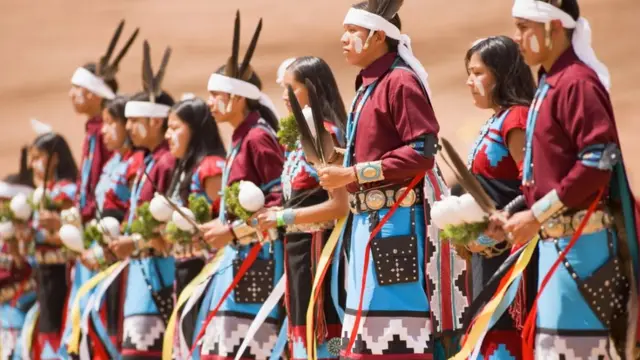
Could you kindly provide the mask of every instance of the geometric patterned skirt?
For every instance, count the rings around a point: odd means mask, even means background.
[[[616,347],[611,338],[617,338],[615,334],[626,329],[626,310],[629,288],[627,278],[621,270],[621,262],[617,256],[617,237],[613,231],[607,229],[581,236],[566,256],[565,262],[559,265],[539,298],[535,344],[535,359],[617,359]],[[558,253],[566,248],[571,238],[548,239],[539,242],[539,284],[558,257]]]

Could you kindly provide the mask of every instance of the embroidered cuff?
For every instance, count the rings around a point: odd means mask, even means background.
[[[601,170],[612,170],[615,165],[621,160],[621,153],[619,147],[614,142],[609,144],[597,144],[588,146],[580,152],[578,156],[580,161],[584,166],[594,168]]]
[[[245,237],[250,236],[256,232],[255,228],[252,227],[246,224],[243,220],[237,220],[232,223],[233,232],[238,240],[239,240]]]
[[[555,215],[560,212],[564,211],[565,205],[561,202],[559,198],[556,190],[554,189],[548,193],[543,197],[534,203],[531,209],[535,218],[537,219],[540,224],[542,224]]]
[[[355,165],[356,174],[358,181],[358,183],[363,184],[373,182],[381,181],[385,179],[382,169],[382,161],[375,161],[371,162],[359,163]]]

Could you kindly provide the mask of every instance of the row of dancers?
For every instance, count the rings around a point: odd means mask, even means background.
[[[619,359],[636,359],[638,241],[637,206],[628,186],[609,94],[611,77],[590,46],[591,31],[575,0],[516,0],[512,9],[516,36],[493,36],[475,41],[462,58],[460,71],[468,73],[466,84],[476,107],[491,112],[469,152],[466,164],[438,134],[439,128],[425,69],[413,54],[409,37],[401,33],[400,0],[367,0],[348,9],[341,48],[348,64],[361,69],[355,80],[356,96],[346,108],[330,66],[321,57],[303,56],[284,60],[277,74],[287,115],[280,117],[252,64],[259,59],[260,20],[243,54],[240,15],[236,14],[230,57],[207,80],[208,99],[186,94],[177,102],[162,85],[170,66],[171,49],[167,47],[157,69],[153,69],[149,42],[143,41],[142,90],[131,95],[119,93],[116,77],[120,62],[138,38],[137,28],[116,52],[125,24],[121,22],[100,60],[80,67],[72,74],[70,96],[75,111],[87,118],[80,165],[76,165],[66,138],[43,122],[31,121],[38,137],[21,153],[20,170],[0,183],[2,248],[0,266],[0,359],[236,359]],[[226,122],[233,130],[229,148],[225,148],[217,124]],[[446,185],[437,166],[450,166],[458,183]],[[529,66],[541,66],[536,80]],[[445,162],[435,161],[440,151]]]

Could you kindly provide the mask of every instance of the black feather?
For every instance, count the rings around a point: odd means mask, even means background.
[[[166,68],[168,64],[172,50],[169,46],[165,50],[158,72],[154,79],[154,93],[157,98],[162,92],[162,83],[166,72]]]
[[[236,12],[236,16],[234,26],[234,30],[232,42],[232,52],[230,57],[225,68],[226,75],[233,78],[237,78],[239,74],[238,69],[239,56],[240,38],[240,15],[239,10]]]
[[[103,75],[105,71],[107,71],[109,63],[111,56],[120,37],[124,26],[125,22],[123,18],[119,24],[114,34],[111,39],[106,52],[101,58],[98,65],[97,71],[97,75]]]
[[[117,71],[118,71],[119,65],[119,64],[122,59],[127,53],[133,43],[137,37],[139,33],[139,28],[136,28],[134,32],[125,44],[125,45],[118,54],[114,60],[109,66],[109,71],[111,72],[111,76],[114,76]]]
[[[143,89],[151,98],[151,102],[155,102],[155,92],[154,77],[151,63],[150,46],[146,39],[143,44],[143,58],[142,71]]]
[[[250,69],[250,63],[256,48],[257,44],[262,28],[262,19],[260,19],[257,26],[255,30],[250,44],[245,55],[242,63],[239,70],[238,77],[242,79],[246,79],[251,75],[246,72]]]
[[[306,159],[311,163],[317,165],[322,164],[323,162],[317,151],[313,137],[303,112],[292,88],[291,85],[287,85],[288,96],[291,107],[298,129],[300,136],[300,140]]]
[[[398,13],[404,2],[404,0],[369,0],[368,5],[368,11],[375,14],[379,15],[385,19],[390,20]]]

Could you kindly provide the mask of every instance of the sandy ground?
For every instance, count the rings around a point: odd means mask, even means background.
[[[17,165],[18,146],[31,142],[34,136],[27,120],[34,117],[51,124],[69,140],[77,156],[80,151],[84,120],[73,112],[67,95],[70,77],[76,67],[101,55],[118,21],[125,17],[127,21],[126,34],[136,26],[141,26],[141,38],[150,40],[156,66],[165,46],[171,46],[174,51],[165,81],[167,90],[177,97],[187,91],[206,96],[206,82],[210,73],[225,61],[230,52],[233,17],[237,7],[242,11],[243,49],[247,45],[259,16],[264,18],[263,34],[253,64],[263,79],[266,90],[282,110],[281,90],[274,82],[277,67],[283,59],[292,56],[313,55],[323,57],[333,68],[347,104],[354,94],[353,81],[357,69],[348,66],[342,57],[340,43],[343,15],[353,1],[325,0],[312,2],[304,0],[239,0],[227,3],[220,0],[111,0],[107,1],[53,0],[33,2],[0,0],[0,48],[3,54],[0,69],[0,122],[3,126],[0,144],[0,174],[12,173]],[[498,34],[513,34],[509,0],[459,0],[455,1],[407,0],[401,12],[403,30],[411,36],[414,50],[429,72],[434,103],[441,127],[441,135],[450,139],[461,152],[466,152],[488,114],[474,108],[466,86],[463,56],[469,45],[478,38]],[[640,190],[640,164],[634,155],[640,152],[640,122],[635,120],[640,112],[638,80],[640,76],[638,40],[630,31],[638,27],[633,23],[640,11],[640,0],[581,0],[582,12],[591,22],[594,33],[594,46],[599,56],[611,69],[613,80],[612,97],[621,139],[635,189]],[[130,93],[140,89],[141,43],[139,39],[121,65],[119,77],[122,91]]]

